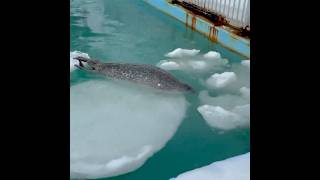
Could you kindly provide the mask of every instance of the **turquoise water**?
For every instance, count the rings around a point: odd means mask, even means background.
[[[71,28],[70,51],[79,51],[87,53],[93,58],[101,60],[111,60],[115,62],[125,62],[151,64],[155,65],[161,60],[166,59],[163,55],[177,48],[194,49],[198,49],[205,53],[209,51],[218,51],[222,56],[235,64],[246,58],[232,52],[215,43],[210,42],[206,37],[187,28],[181,23],[155,9],[143,1],[133,0],[97,0],[95,1],[75,0],[71,2],[71,10],[70,14]],[[114,177],[103,178],[107,180],[141,180],[145,179],[160,180],[165,180],[175,176],[186,171],[210,164],[215,161],[220,160],[242,154],[250,151],[250,128],[239,128],[232,130],[221,132],[208,126],[200,114],[196,110],[200,103],[198,97],[190,95],[186,95],[188,100],[191,104],[184,119],[173,138],[158,152],[150,158],[147,161],[142,167],[130,173]],[[172,73],[181,80],[190,84],[197,90],[202,90],[206,88],[194,77],[185,72],[176,71]],[[95,78],[95,76],[79,71],[71,72],[70,86],[77,83]]]

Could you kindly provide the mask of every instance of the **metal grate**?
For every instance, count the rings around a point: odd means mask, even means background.
[[[243,28],[247,26],[250,27],[250,0],[179,0],[177,1],[189,3],[197,6],[205,10],[221,16],[225,18],[232,25],[241,28]]]

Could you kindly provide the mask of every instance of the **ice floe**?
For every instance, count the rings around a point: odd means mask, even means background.
[[[250,60],[242,60],[241,63],[243,66],[250,68]]]
[[[193,56],[197,55],[200,51],[201,50],[191,49],[186,49],[178,48],[170,52],[165,55],[166,57],[175,58],[180,58],[184,57]]]
[[[215,89],[223,88],[236,81],[237,79],[237,77],[235,73],[233,72],[225,72],[221,73],[216,73],[211,76],[207,79],[206,83],[208,86],[209,87]]]
[[[248,99],[250,99],[250,89],[246,87],[241,87],[240,90],[239,90],[243,98],[244,97]]]
[[[207,59],[220,59],[221,58],[221,54],[215,51],[209,51],[209,52],[203,55],[203,57],[205,57]]]
[[[168,70],[179,70],[181,68],[179,64],[173,61],[163,60],[161,61],[160,61],[158,66],[163,69]]]
[[[199,98],[201,105],[197,109],[203,118],[211,127],[223,130],[230,130],[239,127],[246,127],[250,126],[250,99],[248,99],[249,94],[245,96],[228,94],[212,97],[209,95],[208,91],[201,91],[199,94]]]
[[[77,178],[91,178],[110,177],[130,172],[142,166],[146,160],[163,147],[174,134],[185,115],[188,104],[185,98],[182,94],[164,94],[147,89],[140,88],[139,86],[129,86],[111,81],[95,80],[90,80],[70,87],[70,146],[71,150],[70,159],[70,176],[72,179]]]
[[[228,63],[229,63],[227,59],[221,58],[221,57],[220,53],[214,51],[210,51],[207,53],[203,55],[198,55],[200,51],[195,49],[185,49],[177,48],[177,49],[173,51],[166,54],[165,56],[170,58],[172,59],[162,60],[156,65],[159,67],[166,70],[180,70],[190,72],[200,73],[213,72],[221,70],[227,67]]]
[[[250,180],[250,152],[248,152],[248,153],[240,155],[220,161],[215,162],[209,165],[186,172],[179,175],[175,178],[171,178],[170,180]]]

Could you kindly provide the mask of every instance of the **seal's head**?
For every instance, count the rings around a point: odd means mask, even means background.
[[[79,61],[79,65],[76,64],[75,66],[80,69],[87,71],[95,72],[99,72],[101,68],[101,63],[99,61],[83,57],[75,57],[77,58],[73,58]],[[85,66],[83,62],[87,63],[86,64]]]

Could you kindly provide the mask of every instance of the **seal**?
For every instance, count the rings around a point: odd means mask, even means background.
[[[83,57],[77,57],[73,59],[79,60],[79,66],[77,63],[75,66],[80,69],[90,72],[94,73],[101,74],[112,79],[125,80],[149,86],[158,89],[170,91],[173,90],[196,93],[193,88],[187,84],[181,82],[172,75],[166,71],[153,65],[143,64],[116,63],[104,63],[100,61]],[[86,62],[86,67],[82,62]]]

